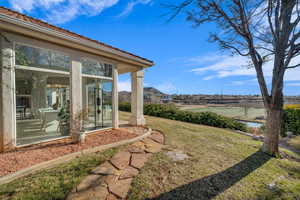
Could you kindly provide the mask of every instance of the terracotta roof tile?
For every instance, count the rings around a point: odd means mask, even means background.
[[[0,6],[0,13],[1,13],[8,16],[16,18],[20,20],[28,22],[39,25],[43,27],[47,28],[66,34],[70,36],[75,37],[79,39],[83,39],[91,41],[101,45],[118,51],[126,54],[143,60],[149,62],[153,63],[153,61],[147,59],[133,54],[115,47],[109,45],[99,41],[95,40],[89,38],[70,31],[59,27],[55,26],[43,21],[20,13],[4,7]]]

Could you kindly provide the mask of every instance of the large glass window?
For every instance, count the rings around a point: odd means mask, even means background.
[[[110,64],[104,64],[96,60],[88,58],[84,58],[81,60],[82,64],[82,74],[97,76],[108,77],[112,77],[112,65]]]
[[[51,50],[38,48],[33,47],[19,44],[15,44],[15,65],[34,67],[48,69],[54,70],[65,71],[69,72],[70,70],[70,58],[62,53]]]
[[[47,140],[69,135],[70,120],[70,114],[69,107],[70,102],[69,79],[68,75],[64,75],[55,73],[48,73],[29,70],[17,69],[16,72],[16,117],[17,121],[16,123],[17,145],[23,145]]]

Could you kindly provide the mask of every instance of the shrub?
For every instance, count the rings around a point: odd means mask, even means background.
[[[247,127],[246,125],[231,118],[219,115],[215,113],[209,112],[199,112],[183,111],[178,109],[175,105],[171,104],[164,105],[160,104],[145,104],[144,107],[144,114],[147,115],[164,118],[181,121],[186,122],[211,126],[222,128],[227,128],[236,130],[247,131]],[[120,103],[119,108],[119,110],[128,112],[132,109],[129,107],[131,107],[129,103]]]
[[[284,110],[283,119],[283,128],[285,134],[288,131],[292,132],[297,135],[300,135],[300,109],[286,109]]]
[[[127,102],[121,102],[123,103],[119,103],[119,110],[121,111],[130,112],[131,110],[131,104]]]
[[[286,104],[285,106],[284,104],[284,109],[300,109],[300,104]]]

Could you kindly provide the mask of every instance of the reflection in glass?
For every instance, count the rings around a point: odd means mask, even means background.
[[[70,116],[69,109],[70,98],[69,91],[69,80],[68,76],[57,74],[16,69],[16,108],[17,130],[17,145],[28,144],[69,135],[69,129],[70,125],[69,116]]]
[[[98,76],[112,77],[112,65],[110,64],[103,64],[100,62],[96,60],[88,58],[83,58],[81,59],[82,65],[82,74],[84,74]]]
[[[50,50],[38,48],[36,48],[24,45],[16,44],[15,49],[15,61],[16,65],[35,67],[39,68],[50,69],[54,70],[67,71],[68,72],[70,68],[70,61],[69,57],[59,52],[57,52]]]
[[[103,80],[102,83],[102,88],[103,106],[103,127],[111,127],[112,125],[112,81],[107,80]]]

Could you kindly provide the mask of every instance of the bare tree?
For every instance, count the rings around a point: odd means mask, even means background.
[[[300,34],[299,25],[300,19],[299,0],[186,0],[178,5],[168,5],[172,14],[170,19],[174,18],[177,14],[183,11],[187,13],[187,19],[192,22],[196,26],[206,23],[212,23],[217,26],[219,33],[213,33],[209,36],[212,42],[217,42],[222,49],[230,50],[232,52],[240,55],[249,57],[249,64],[255,68],[258,81],[267,114],[267,120],[266,125],[267,129],[262,150],[270,155],[277,156],[279,152],[278,148],[279,136],[281,130],[282,120],[283,94],[284,76],[287,69],[299,67],[300,63],[293,62],[293,59],[299,55],[300,51]],[[266,79],[263,68],[266,62],[273,62],[272,82],[270,90],[268,89]]]

